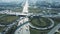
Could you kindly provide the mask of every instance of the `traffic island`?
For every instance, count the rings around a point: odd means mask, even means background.
[[[30,27],[40,30],[44,30],[52,28],[54,25],[54,21],[52,19],[48,18],[38,17],[39,18],[36,17],[34,18],[32,18],[31,22],[30,20],[31,24],[30,22]]]
[[[18,16],[14,16],[8,15],[2,18],[0,18],[0,24],[3,25],[7,25],[12,24],[12,22],[16,21],[19,17]]]

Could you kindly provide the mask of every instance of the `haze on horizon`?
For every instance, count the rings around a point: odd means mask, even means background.
[[[2,2],[10,3],[11,2],[21,2],[26,0],[0,0],[0,4]],[[60,2],[60,0],[28,0],[33,2],[38,1],[45,1],[50,2],[55,1]]]

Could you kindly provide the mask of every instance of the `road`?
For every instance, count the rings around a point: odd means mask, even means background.
[[[54,34],[56,31],[57,30],[60,28],[60,24],[59,24],[53,28],[48,34]]]
[[[30,34],[29,25],[29,23],[25,23],[29,21],[28,17],[25,18],[19,21],[17,27],[18,25],[18,27],[15,32],[15,34]],[[11,12],[5,11],[7,12],[4,11],[0,12],[0,14],[4,14],[13,15],[23,15],[28,16],[32,14],[33,15],[35,14],[31,13],[28,13],[28,8],[29,4],[28,6],[28,0],[27,0],[24,6],[23,11],[22,13],[16,12],[9,11]],[[38,14],[38,16],[41,15],[39,16],[46,17],[56,17],[60,16],[60,15],[53,15],[55,16],[51,15],[48,15]],[[46,28],[40,28],[34,27],[32,28],[41,29],[48,29]],[[6,31],[9,30],[10,27],[13,27],[11,26],[9,26],[6,30]],[[54,29],[53,30],[50,34],[56,29],[58,28],[58,27]],[[49,27],[47,28],[51,28],[54,24]],[[60,27],[60,23],[58,26]],[[54,23],[53,20],[52,23]],[[12,25],[12,24],[11,23],[11,25]]]
[[[14,34],[29,34],[30,33],[29,29],[25,28],[27,27],[30,28],[28,27],[30,26],[26,25],[30,23],[26,22],[22,24],[18,27],[17,28]]]
[[[26,13],[23,11],[22,13],[10,11],[11,12],[7,11],[0,11],[0,14],[4,14],[13,15],[20,15],[31,16],[29,15],[36,16],[47,17],[60,17],[60,15],[59,14],[55,15],[51,15],[53,14],[49,15],[48,14],[46,15],[45,15],[41,13],[36,15],[37,14],[30,13]],[[26,10],[26,12],[27,12],[27,11]]]
[[[26,15],[25,19],[23,16],[22,18],[24,18],[24,19],[21,19],[18,24],[18,25],[19,28],[15,31],[15,34],[30,34],[29,25],[29,23],[24,25],[24,26],[19,27],[19,26],[23,24],[28,21],[29,21],[28,17]],[[25,14],[28,15],[29,15],[28,10],[28,0],[26,0],[26,3],[25,4],[22,12],[24,16]],[[21,14],[20,12],[19,14]]]
[[[1,16],[0,17],[1,18],[6,16],[7,15],[3,15]]]
[[[18,24],[18,28],[16,29],[15,34],[30,34],[29,27],[29,23],[26,22],[28,22],[28,18],[23,18],[25,19],[21,19]]]
[[[0,14],[8,14],[8,15],[28,15],[29,14],[30,15],[31,13],[25,14],[25,13],[13,12],[13,11],[9,12],[8,10],[7,11],[2,11],[2,12],[0,11]],[[7,11],[8,11],[8,12]]]
[[[15,22],[9,25],[6,25],[9,27],[5,27],[3,30],[2,34],[6,34],[16,23],[17,25],[17,22]]]

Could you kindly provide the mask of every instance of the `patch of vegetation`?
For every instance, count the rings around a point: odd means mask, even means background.
[[[33,17],[31,21],[30,21],[34,26],[41,27],[46,27],[51,25],[51,21],[47,18],[38,17],[38,19],[36,16],[34,19]]]
[[[35,26],[39,26],[37,27],[44,26],[48,26],[46,25],[50,26],[48,25],[52,23],[47,19],[45,18],[40,18],[36,17],[38,18],[30,18],[30,22]],[[53,9],[49,10],[49,13],[48,11],[48,9],[44,9],[36,8],[29,8],[29,12],[32,13],[39,13],[43,12],[43,10],[47,13],[45,14],[51,13],[49,14],[53,14],[53,15],[59,12],[59,10],[55,9]],[[40,30],[34,29],[30,27],[30,33],[33,34],[47,34],[52,28],[47,30]],[[52,18],[50,19],[54,19],[52,20],[56,23],[53,24],[55,24],[53,28],[57,25],[58,24],[60,23],[60,18]]]
[[[17,9],[12,9],[12,11],[17,12],[22,12],[23,8],[15,8]]]
[[[29,8],[29,13],[40,13],[42,10],[38,8]]]
[[[40,30],[34,29],[30,27],[30,34],[46,34],[51,30]]]
[[[19,18],[18,16],[12,16],[8,15],[10,16],[6,16],[2,18],[0,18],[0,24],[6,24],[4,25],[9,24],[10,24]]]
[[[0,26],[0,32],[2,32],[5,27]]]

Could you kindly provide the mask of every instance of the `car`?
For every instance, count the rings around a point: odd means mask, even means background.
[[[25,30],[28,31],[28,29]]]
[[[23,17],[19,18],[21,19],[25,18]]]

